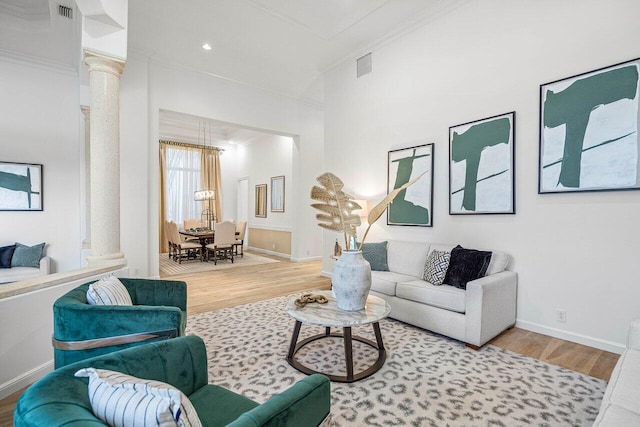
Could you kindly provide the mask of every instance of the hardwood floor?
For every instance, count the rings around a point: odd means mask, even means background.
[[[321,276],[321,261],[301,262],[293,262],[272,256],[281,262],[252,266],[237,267],[209,272],[171,276],[169,278],[188,282],[188,314],[194,314],[257,301],[308,290],[321,289],[329,289],[331,279]],[[618,358],[617,354],[604,351],[516,328],[512,328],[494,339],[489,343],[504,349],[608,381]],[[0,401],[0,426],[12,426],[14,406],[22,390]]]

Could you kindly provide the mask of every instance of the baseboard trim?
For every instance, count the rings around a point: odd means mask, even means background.
[[[15,378],[0,385],[0,399],[3,399],[16,392],[30,385],[54,369],[54,365],[53,360],[51,360]]]
[[[291,259],[291,255],[268,250],[260,248],[257,248],[249,246],[248,249],[254,252],[257,252],[271,255],[276,256],[287,259]]]
[[[322,260],[322,256],[318,256],[314,257],[310,257],[296,258],[291,257],[290,260],[293,262],[304,262],[309,261]]]
[[[606,340],[599,339],[581,334],[566,331],[546,326],[531,322],[517,320],[515,326],[522,329],[550,336],[603,350],[619,354],[623,352],[626,347],[622,344]]]

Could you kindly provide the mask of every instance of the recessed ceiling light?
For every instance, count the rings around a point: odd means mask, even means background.
[[[212,46],[210,44],[206,43],[205,42],[202,46],[203,49],[208,51],[211,50],[212,50]]]

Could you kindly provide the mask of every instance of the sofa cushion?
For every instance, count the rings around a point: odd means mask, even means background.
[[[380,293],[392,296],[396,296],[396,286],[398,282],[402,282],[415,280],[416,278],[412,276],[397,273],[388,271],[386,272],[377,271],[372,273],[371,277],[372,279],[371,289]]]
[[[387,247],[387,260],[390,271],[411,276],[418,278],[422,277],[423,270],[429,249],[429,244],[424,242],[413,242],[390,240]]]
[[[449,285],[435,286],[423,280],[416,280],[412,281],[398,283],[396,289],[396,296],[405,299],[461,313],[465,313],[465,301],[466,291]]]
[[[636,412],[630,411],[617,405],[606,403],[601,409],[592,427],[607,427],[640,426],[640,414]]]
[[[498,251],[492,251],[491,261],[490,262],[485,275],[487,276],[499,273],[506,270],[510,260],[510,256],[504,252]]]
[[[422,279],[436,286],[442,285],[450,262],[450,252],[446,251],[442,251],[434,250],[436,251],[431,251],[427,258],[424,269]]]
[[[0,247],[0,268],[11,268],[11,264],[13,255],[16,248],[16,245],[12,245],[8,246]]]
[[[387,243],[385,240],[384,242],[370,243],[364,243],[362,246],[362,257],[370,263],[371,271],[390,271],[387,262]]]
[[[43,254],[45,243],[38,244],[33,246],[27,246],[16,242],[16,248],[13,255],[11,263],[11,267],[28,267],[39,268],[40,260],[43,256]]]
[[[457,245],[451,252],[451,257],[448,269],[443,283],[460,288],[465,289],[468,282],[485,276],[485,274],[489,265],[492,253],[488,251],[481,251],[473,249],[467,249]]]
[[[640,414],[640,400],[638,397],[638,384],[640,384],[640,350],[632,349],[626,349],[620,357],[609,381],[603,400],[603,404],[608,401],[610,403],[621,407],[633,412]]]

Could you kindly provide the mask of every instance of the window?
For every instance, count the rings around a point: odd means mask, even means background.
[[[166,151],[166,192],[165,196],[166,206],[166,219],[177,223],[180,229],[185,219],[199,219],[201,207],[194,200],[193,193],[201,187],[201,151],[196,149],[187,149],[180,147],[167,146]]]

